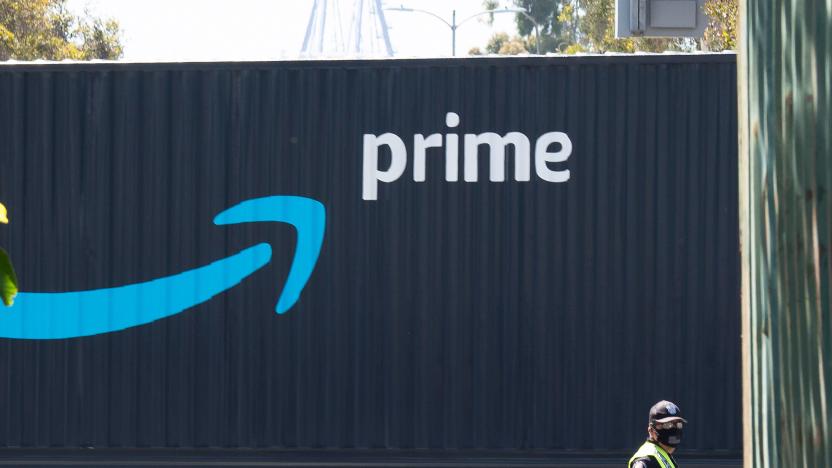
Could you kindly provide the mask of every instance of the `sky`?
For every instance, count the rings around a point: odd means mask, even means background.
[[[314,0],[68,0],[69,9],[77,13],[88,11],[95,16],[111,17],[119,21],[123,31],[124,61],[233,61],[290,59],[298,57]],[[451,29],[435,18],[421,13],[386,11],[385,15],[389,28],[390,39],[397,57],[436,57],[449,56],[451,52]],[[477,46],[482,49],[491,35],[499,31],[515,34],[514,13],[496,14],[493,26],[477,19],[466,22],[457,29],[457,55],[466,55],[470,48]],[[450,22],[452,11],[456,10],[457,22],[482,10],[482,0],[387,0],[383,2],[385,8],[402,6],[430,11]],[[353,4],[353,0],[338,0],[343,8]],[[510,5],[507,0],[500,5]]]

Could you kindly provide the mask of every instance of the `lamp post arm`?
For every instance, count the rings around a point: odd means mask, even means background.
[[[493,10],[488,10],[479,12],[469,16],[461,20],[456,26],[460,26],[466,22],[472,19],[485,14],[493,14],[503,12],[513,12],[513,10],[507,9],[495,9]]]
[[[425,10],[413,8],[407,8],[402,7],[398,8],[384,8],[388,11],[411,12],[417,12],[429,15],[439,20],[452,30],[456,28],[453,25],[440,16],[432,12]]]
[[[539,24],[526,10],[518,8],[512,8],[494,9],[482,11],[469,16],[458,22],[455,21],[455,11],[453,23],[450,23],[440,16],[430,11],[414,8],[406,8],[402,6],[397,8],[384,8],[388,11],[411,12],[417,12],[429,15],[439,20],[452,30],[452,55],[455,55],[455,37],[456,29],[465,23],[472,19],[485,14],[510,13],[521,14],[534,24],[536,39],[536,53],[540,55],[540,39]]]

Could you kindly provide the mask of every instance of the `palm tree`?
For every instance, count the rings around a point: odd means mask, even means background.
[[[4,249],[0,248],[0,298],[5,306],[11,306],[18,291],[18,281],[14,269],[7,253]],[[4,224],[8,224],[7,208],[0,202],[0,223]]]

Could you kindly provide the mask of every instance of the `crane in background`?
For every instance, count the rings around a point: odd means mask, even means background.
[[[301,56],[306,57],[389,57],[393,56],[393,49],[390,40],[381,0],[314,0],[301,50]],[[341,3],[351,3],[346,10]],[[347,24],[344,19],[350,19]]]

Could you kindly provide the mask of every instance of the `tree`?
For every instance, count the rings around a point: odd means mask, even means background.
[[[66,6],[66,0],[0,0],[0,60],[34,60],[39,59],[56,60],[69,59],[80,60],[103,59],[119,59],[123,53],[120,28],[116,20],[95,18],[88,13],[82,16],[71,15]]]
[[[542,53],[558,51],[559,46],[571,44],[577,40],[577,24],[569,20],[574,16],[575,11],[572,7],[573,0],[514,0],[514,5],[527,11],[529,15],[538,23],[541,40],[540,49]],[[529,38],[534,37],[535,29],[534,24],[526,15],[518,14],[514,17],[520,37]],[[560,21],[564,18],[568,21]]]
[[[505,55],[516,55],[528,52],[526,43],[519,36],[510,37],[505,33],[497,33],[490,38],[486,48],[486,53]]]
[[[696,48],[696,42],[691,39],[661,38],[628,38],[620,39],[615,37],[615,16],[616,0],[512,0],[514,6],[525,9],[540,25],[541,43],[541,52],[564,52],[569,53],[587,51],[599,53],[610,52],[633,52],[637,51],[660,52],[668,50],[684,51]],[[705,9],[711,21],[705,34],[704,43],[709,50],[733,49],[736,44],[736,18],[738,13],[737,0],[708,0]],[[535,50],[534,24],[523,14],[516,15],[517,31],[527,50]],[[486,0],[482,5],[488,9],[499,8],[498,0]]]
[[[708,0],[704,8],[709,20],[705,33],[704,41],[708,49],[714,51],[731,50],[735,50],[737,45],[737,20],[739,13],[738,0]]]
[[[585,38],[585,47],[594,52],[604,52],[608,51],[623,52],[632,52],[636,50],[634,41],[630,39],[615,39],[615,0],[578,0],[580,9],[584,12],[583,16],[580,20],[580,29]]]
[[[539,26],[540,40],[540,52],[543,53],[556,51],[559,46],[564,46],[574,42],[576,27],[573,23],[559,21],[558,17],[567,5],[571,5],[575,0],[513,0],[514,6],[526,10]],[[535,24],[526,15],[518,13],[514,18],[519,36],[516,40],[512,40],[511,46],[506,49],[515,53],[524,53],[529,50],[536,50]],[[501,6],[497,0],[484,0],[482,5],[484,9],[489,10],[497,9]],[[493,23],[493,15],[489,15],[489,23]],[[489,41],[497,40],[494,35]],[[571,14],[572,10],[568,10],[567,14]],[[522,51],[520,45],[521,41],[523,44]]]
[[[612,51],[619,52],[633,52],[637,50],[654,51],[666,50],[671,44],[672,40],[662,39],[615,39],[615,0],[512,0],[515,6],[525,9],[528,13],[540,26],[541,52],[579,52],[583,51],[602,52]],[[526,50],[535,50],[534,24],[526,15],[516,14],[517,29],[520,36],[526,43]],[[496,0],[486,0],[483,5],[486,9],[493,9],[499,6]]]

